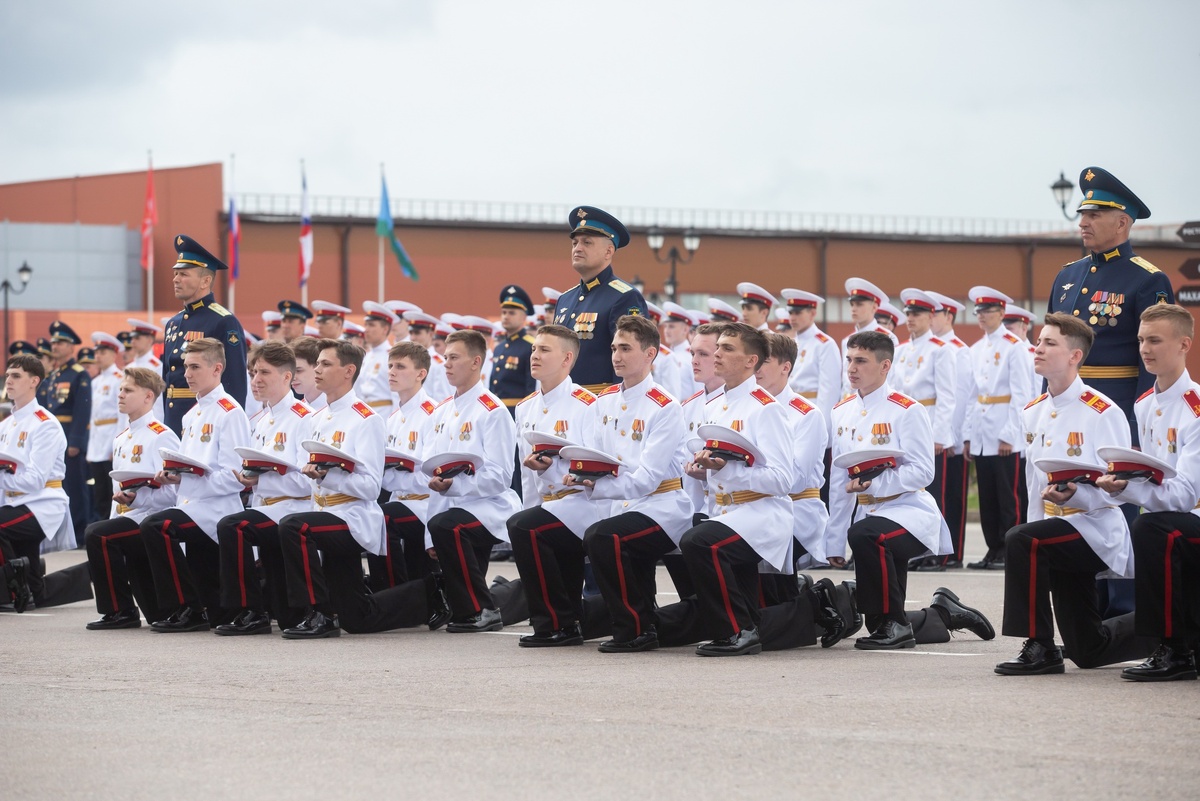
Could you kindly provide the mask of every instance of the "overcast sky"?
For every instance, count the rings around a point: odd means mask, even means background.
[[[238,192],[299,193],[299,159],[305,159],[312,194],[375,196],[383,161],[394,198],[554,202],[605,205],[951,216],[1052,220],[1060,216],[1048,187],[1062,169],[1073,182],[1082,168],[1096,163],[1112,170],[1151,206],[1154,224],[1199,219],[1197,134],[1200,109],[1200,2],[1172,2],[846,2],[400,2],[151,2],[38,0],[0,4],[0,183],[143,169],[149,148],[159,168],[225,160],[235,153]]]

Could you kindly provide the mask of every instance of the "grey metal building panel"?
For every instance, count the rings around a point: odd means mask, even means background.
[[[139,297],[143,290],[139,256],[140,238],[137,232],[115,225],[13,223],[0,220],[0,275],[17,283],[17,270],[25,262],[34,270],[33,277],[25,292],[11,299],[11,308],[111,311],[128,310],[141,305]]]

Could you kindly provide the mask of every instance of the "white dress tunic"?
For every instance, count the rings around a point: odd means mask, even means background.
[[[515,409],[518,433],[540,432],[562,437],[579,446],[593,447],[596,396],[568,379],[547,393],[540,390],[522,400]],[[563,484],[567,471],[565,464],[555,457],[547,469],[540,473],[522,467],[525,508],[539,505],[553,515],[581,540],[587,528],[597,520],[596,507],[578,487],[569,487]],[[517,441],[522,463],[532,452],[533,448],[522,435]]]
[[[828,511],[820,496],[820,490],[824,483],[824,453],[828,445],[828,425],[824,416],[814,404],[785,387],[775,399],[785,408],[791,428],[791,445],[794,458],[794,477],[790,493],[793,518],[793,536],[816,563],[826,562],[826,529],[828,521]]]
[[[113,440],[113,470],[133,471],[156,474],[162,469],[162,458],[159,452],[160,447],[180,451],[180,441],[173,431],[157,420],[150,411],[134,421]],[[151,514],[177,505],[178,484],[164,484],[156,488],[148,486],[138,489],[131,504],[124,506],[113,502],[110,517],[123,516],[138,523]],[[112,489],[115,495],[119,490],[119,484],[114,479]]]
[[[22,459],[24,463],[13,474],[0,470],[0,488],[5,506],[26,506],[35,517],[45,536],[41,546],[43,552],[72,549],[76,544],[68,508],[68,498],[62,487],[65,471],[66,438],[62,425],[36,401],[31,401],[20,409],[16,409],[0,423],[0,449]]]
[[[288,392],[274,406],[264,406],[254,420],[250,446],[273,455],[295,466],[282,475],[274,471],[262,472],[252,494],[251,507],[277,523],[287,514],[311,510],[311,480],[302,474],[301,469],[307,460],[308,454],[299,444],[309,438],[313,430],[314,412],[309,406]]]
[[[1146,479],[1130,480],[1117,500],[1137,504],[1149,512],[1176,511],[1200,515],[1197,505],[1200,500],[1200,385],[1192,380],[1186,370],[1172,386],[1159,393],[1152,387],[1135,402],[1135,415],[1138,426],[1141,450],[1176,467],[1177,475],[1156,485]]]
[[[211,471],[202,476],[186,473],[180,476],[176,507],[188,515],[191,520],[215,542],[217,538],[217,523],[222,517],[244,511],[239,495],[243,488],[233,473],[241,470],[242,458],[235,451],[236,447],[250,445],[250,426],[243,408],[219,386],[201,398],[183,417],[179,449],[184,455],[208,465]]]

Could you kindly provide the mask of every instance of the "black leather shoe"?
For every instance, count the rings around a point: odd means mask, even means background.
[[[230,636],[266,634],[270,634],[272,630],[271,620],[268,614],[245,609],[236,616],[230,623],[218,625],[214,630],[217,635]]]
[[[998,558],[990,560],[986,567],[987,570],[1004,571],[1006,566],[1004,558]]]
[[[819,639],[823,648],[829,648],[844,638],[851,623],[852,615],[844,617],[838,603],[837,592],[832,580],[823,577],[811,587],[815,623],[825,631]]]
[[[556,630],[544,635],[537,634],[522,636],[519,640],[519,647],[553,647],[582,645],[584,641],[579,624],[577,623],[570,626]]]
[[[1177,650],[1175,647],[1162,643],[1151,656],[1138,666],[1124,668],[1120,674],[1123,679],[1145,682],[1158,681],[1193,680],[1197,679],[1197,668],[1194,653],[1189,650]]]
[[[598,650],[603,653],[633,653],[654,650],[659,647],[659,642],[655,628],[651,628],[631,640],[625,641],[609,640],[599,643]]]
[[[1065,673],[1062,651],[1053,645],[1047,646],[1033,639],[1025,640],[1025,642],[1019,655],[1014,659],[995,665],[994,672],[1002,675],[1030,675],[1061,674]]]
[[[446,630],[451,633],[468,633],[498,631],[503,628],[502,616],[498,609],[483,609],[479,614],[463,620],[451,620],[447,626]]]
[[[700,645],[696,648],[696,654],[702,656],[734,656],[759,654],[762,650],[762,645],[757,627],[752,629],[742,630],[730,637],[719,639]]]
[[[947,570],[961,569],[965,566],[962,560],[950,557],[944,557],[945,561],[943,563],[943,567]]]
[[[294,627],[286,629],[282,632],[282,637],[286,639],[313,639],[339,637],[341,633],[340,624],[336,615],[330,617],[314,609],[309,611],[303,621]]]
[[[995,631],[989,620],[979,611],[961,604],[957,595],[947,588],[939,587],[934,592],[930,606],[940,608],[947,613],[949,621],[947,626],[951,631],[960,630],[968,630],[985,640],[995,639]]]
[[[862,629],[864,622],[863,616],[858,610],[857,604],[856,581],[843,581],[840,586],[835,596],[838,602],[839,609],[846,618],[848,609],[850,624],[842,638],[847,638],[852,636]]]
[[[7,562],[3,567],[3,574],[6,587],[12,602],[14,611],[18,613],[23,613],[33,605],[33,596],[28,584],[28,576],[29,562],[27,557],[18,557]]]
[[[910,570],[914,570],[920,572],[941,572],[945,570],[944,557],[940,556],[927,556],[920,559],[916,567],[910,566]]]
[[[893,620],[887,619],[878,629],[867,637],[858,638],[855,643],[855,648],[862,650],[895,650],[915,647],[916,643],[911,625]]]
[[[430,602],[430,614],[427,624],[430,631],[435,631],[446,625],[452,619],[452,612],[445,594],[444,586],[445,580],[441,574],[434,574],[433,579],[433,590]]]
[[[503,562],[512,559],[512,551],[510,546],[506,543],[502,543],[493,547],[489,557],[489,562]]]
[[[800,593],[802,593],[809,589],[811,589],[814,583],[812,577],[803,573],[798,573],[796,577],[797,579],[797,586]]]
[[[100,618],[86,624],[86,630],[109,630],[137,628],[141,626],[141,617],[137,609],[128,609],[106,614]]]
[[[205,631],[209,630],[209,622],[206,612],[203,607],[186,605],[178,608],[166,619],[151,623],[151,630],[162,633],[177,633],[182,632]]]

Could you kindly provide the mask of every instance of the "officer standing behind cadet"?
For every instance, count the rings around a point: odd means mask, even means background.
[[[243,327],[234,315],[215,301],[212,288],[217,271],[227,269],[226,265],[186,235],[176,235],[174,243],[178,258],[173,270],[173,286],[176,299],[184,304],[183,310],[170,319],[166,327],[163,355],[163,376],[167,386],[163,422],[177,434],[181,432],[184,415],[197,404],[195,392],[188,388],[184,373],[184,346],[187,342],[207,337],[221,341],[225,351],[225,368],[221,381],[224,391],[239,404],[245,403],[247,392],[246,348]]]
[[[277,305],[281,318],[281,326],[280,331],[284,342],[289,343],[301,336],[305,335],[307,323],[313,317],[313,313],[307,308],[299,303],[289,300],[282,300]]]
[[[502,400],[504,404],[514,416],[517,404],[536,389],[536,383],[530,372],[530,359],[534,338],[525,331],[526,318],[534,313],[533,304],[525,290],[517,285],[508,285],[500,294],[501,316],[500,322],[505,332],[505,338],[497,344],[493,351],[493,364],[489,384],[490,391]]]
[[[615,251],[629,243],[630,236],[623,224],[610,214],[591,206],[579,206],[571,212],[568,222],[573,243],[571,254],[572,266],[580,277],[579,285],[563,292],[558,301],[553,322],[571,328],[580,337],[581,349],[571,379],[593,393],[612,385],[616,379],[611,360],[610,349],[618,318],[625,314],[645,316],[647,309],[642,293],[615,276],[611,264]]]
[[[50,325],[51,347],[54,366],[42,383],[41,393],[45,398],[42,405],[61,423],[67,438],[63,487],[69,498],[77,545],[83,547],[85,527],[93,519],[91,493],[87,486],[88,470],[86,455],[88,444],[88,427],[91,416],[91,381],[85,369],[73,360],[75,347],[81,343],[79,336],[63,321],[55,321]]]

